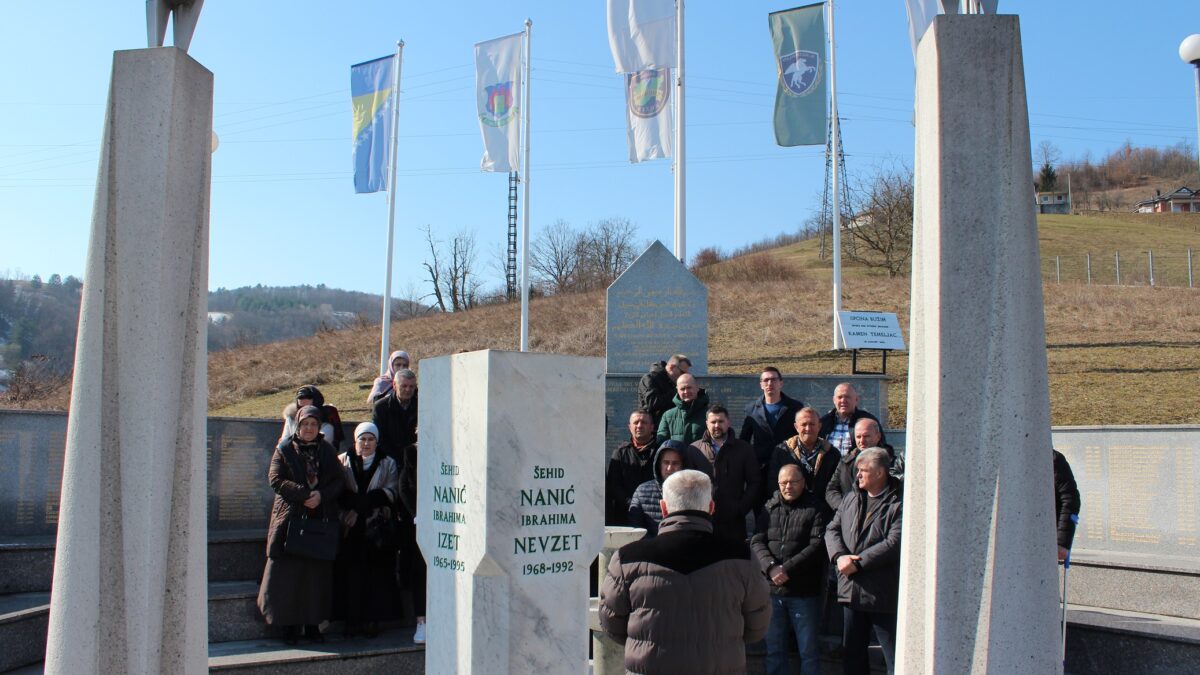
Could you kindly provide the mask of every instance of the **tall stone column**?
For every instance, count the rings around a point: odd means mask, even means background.
[[[1020,31],[1016,16],[938,16],[920,44],[917,59],[917,129],[915,175],[915,212],[906,468],[897,654],[897,673],[1050,673],[1060,671],[1050,426],[1042,290]]]
[[[589,565],[603,544],[604,460],[599,450],[604,438],[604,361],[598,358],[488,350],[421,360],[417,525],[418,542],[428,566],[426,672],[435,675],[455,673],[581,673],[587,671]]]
[[[104,130],[79,329],[67,439],[46,657],[46,673],[198,673],[207,670],[206,493],[206,323],[213,74],[176,47],[116,52]]]

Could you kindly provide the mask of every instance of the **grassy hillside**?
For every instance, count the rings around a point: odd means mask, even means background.
[[[1053,422],[1058,425],[1200,423],[1200,289],[1051,283],[1044,285]],[[788,373],[850,373],[850,356],[829,351],[831,311],[828,262],[819,260],[814,240],[718,264],[701,272],[710,290],[710,369],[718,373],[752,373],[768,363]],[[360,327],[299,340],[219,352],[210,359],[210,408],[213,415],[276,417],[301,383],[317,383],[348,420],[368,415],[363,384],[371,382],[378,358],[378,329]],[[1200,251],[1200,214],[1187,216],[1049,216],[1039,220],[1043,259],[1092,251],[1099,257],[1121,249],[1123,259],[1147,248]],[[461,351],[517,348],[519,307],[513,304],[397,322],[392,329],[393,346],[408,350],[417,359]],[[604,293],[594,293],[535,299],[531,304],[531,342],[533,350],[596,356],[604,355]],[[845,265],[844,306],[849,309],[897,312],[907,335],[909,279],[891,279],[849,263]],[[889,358],[889,420],[894,427],[905,423],[907,357],[901,353]]]

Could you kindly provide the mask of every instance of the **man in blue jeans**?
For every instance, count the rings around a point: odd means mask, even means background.
[[[761,569],[770,582],[772,613],[767,635],[767,675],[786,675],[790,672],[788,661],[788,631],[794,631],[800,657],[802,675],[820,675],[818,632],[820,618],[820,603],[826,580],[823,504],[815,495],[807,491],[804,473],[797,464],[786,464],[778,472],[778,488],[760,513],[751,546]]]

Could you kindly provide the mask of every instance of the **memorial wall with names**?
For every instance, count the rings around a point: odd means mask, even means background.
[[[0,410],[0,482],[0,538],[27,537],[52,537],[56,534],[66,436],[67,417],[66,413]],[[205,447],[208,482],[208,527],[210,531],[265,530],[274,496],[267,479],[268,467],[281,430],[281,421],[218,417],[209,417]],[[352,435],[353,423],[346,423],[346,437]]]

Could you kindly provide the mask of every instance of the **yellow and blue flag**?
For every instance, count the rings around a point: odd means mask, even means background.
[[[820,145],[826,144],[827,115],[826,58],[823,3],[769,14],[769,26],[777,62],[778,80],[774,120],[776,143],[781,146]]]
[[[386,191],[390,159],[389,155],[395,104],[394,79],[393,70],[395,62],[395,55],[385,57],[351,66],[351,85],[353,124],[354,185],[356,194]]]

